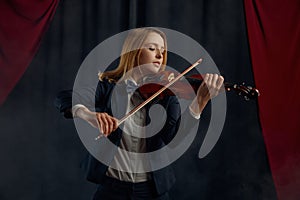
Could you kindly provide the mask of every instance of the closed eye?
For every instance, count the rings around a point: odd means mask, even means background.
[[[159,48],[155,46],[157,45],[154,44],[146,44],[145,47],[146,48],[150,50],[150,51],[154,51],[159,50],[161,54],[164,54],[166,52],[164,47]]]

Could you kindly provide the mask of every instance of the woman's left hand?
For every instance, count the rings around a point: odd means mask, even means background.
[[[193,101],[191,105],[191,109],[192,109],[194,113],[198,114],[202,114],[201,113],[208,102],[211,99],[215,97],[220,93],[224,80],[224,79],[221,75],[215,74],[205,74],[204,78],[203,76],[203,81],[197,91],[197,95]]]

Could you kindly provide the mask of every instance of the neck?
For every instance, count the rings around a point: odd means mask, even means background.
[[[132,75],[131,75],[135,82],[138,83],[140,79],[144,77],[144,75],[139,66],[138,65],[138,69],[137,70],[133,70],[134,74],[133,72]]]

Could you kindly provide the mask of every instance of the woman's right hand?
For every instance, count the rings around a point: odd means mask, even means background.
[[[84,107],[85,108],[81,108],[76,111],[76,116],[86,121],[92,126],[98,129],[99,129],[100,132],[106,136],[107,136],[112,132],[116,130],[118,126],[118,120],[115,118],[111,116],[106,113],[99,113],[90,111],[88,108]]]

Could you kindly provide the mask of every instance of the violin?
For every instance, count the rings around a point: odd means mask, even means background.
[[[195,74],[185,78],[186,80],[180,79],[182,80],[177,81],[157,96],[161,99],[167,96],[176,96],[179,98],[190,100],[194,98],[197,91],[203,81],[203,75]],[[143,78],[143,85],[137,89],[144,99],[147,99],[153,95],[157,91],[174,79],[176,75],[175,76],[175,72],[169,71],[162,71],[154,75]],[[254,100],[260,95],[258,89],[251,86],[245,86],[245,83],[239,84],[234,84],[226,82],[224,84],[225,91],[229,92],[230,91],[236,91],[237,95],[241,96],[246,100]]]

